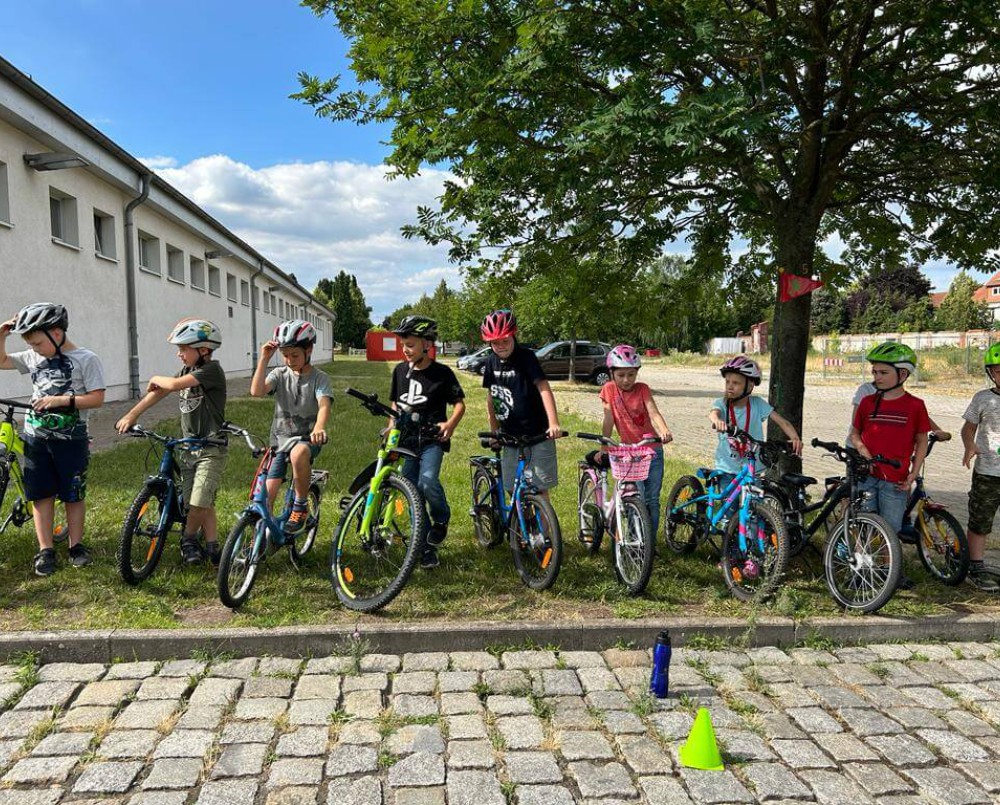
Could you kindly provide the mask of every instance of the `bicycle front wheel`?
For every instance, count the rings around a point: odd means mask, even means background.
[[[688,554],[694,551],[706,527],[705,502],[689,503],[705,494],[703,486],[697,477],[688,475],[680,477],[673,487],[668,497],[663,514],[665,541],[672,550],[681,554]]]
[[[902,570],[902,552],[898,537],[881,516],[866,512],[859,512],[835,525],[827,542],[824,557],[824,565],[827,584],[834,599],[844,608],[865,613],[875,612],[890,600],[895,591]],[[849,518],[850,530],[846,527]]]
[[[969,570],[970,558],[967,535],[957,519],[948,511],[941,509],[932,509],[925,505],[916,523],[918,535],[917,545],[919,557],[929,574],[946,585],[953,586],[960,584],[965,578]]]
[[[125,583],[134,587],[149,577],[158,565],[165,546],[168,529],[160,527],[164,520],[164,513],[170,505],[165,488],[146,486],[139,492],[126,515],[120,536],[116,556],[120,576]]]
[[[775,592],[783,577],[787,566],[789,553],[788,536],[783,517],[770,505],[761,500],[752,500],[744,528],[738,512],[734,512],[728,524],[723,538],[721,563],[726,585],[733,596],[742,601],[765,600]]]
[[[621,526],[620,532],[615,535],[613,553],[614,567],[617,578],[631,596],[637,596],[644,591],[649,581],[653,566],[654,548],[654,539],[648,511],[644,503],[636,498],[629,497],[621,499],[621,510],[620,514]]]
[[[296,561],[302,559],[314,546],[320,523],[320,516],[321,494],[318,486],[312,485],[309,490],[308,497],[308,524],[307,529],[289,544],[289,550]]]
[[[605,528],[603,514],[597,500],[598,487],[594,476],[590,471],[586,471],[581,474],[578,487],[578,504],[579,538],[589,554],[595,554],[599,551],[602,541]]]
[[[361,533],[369,489],[359,490],[350,501],[339,521],[331,550],[331,581],[339,599],[349,609],[360,612],[376,611],[390,603],[401,591],[409,579],[423,549],[426,520],[423,499],[416,487],[401,475],[390,473],[376,494],[378,509],[372,513],[369,535]]]
[[[475,534],[479,545],[484,548],[492,548],[502,541],[501,525],[496,506],[496,497],[498,493],[494,477],[484,467],[477,467],[472,477],[472,515]]]
[[[217,580],[220,599],[224,605],[231,609],[239,609],[246,601],[250,593],[265,551],[266,542],[265,523],[255,511],[244,511],[228,536],[221,554]]]
[[[535,591],[546,590],[554,584],[560,570],[562,554],[561,530],[554,510],[548,498],[530,492],[521,496],[521,508],[526,529],[523,534],[516,509],[512,514],[510,530],[510,543],[515,566],[524,584]]]
[[[10,465],[8,459],[0,459],[0,528],[6,523],[8,513],[4,511],[3,506],[10,480]]]

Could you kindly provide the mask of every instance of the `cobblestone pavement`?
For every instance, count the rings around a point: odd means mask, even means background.
[[[767,802],[988,804],[1000,798],[1000,651],[997,644],[949,643],[818,649],[675,650],[669,700],[657,701],[646,694],[650,653],[616,648],[602,652],[529,650],[392,655],[360,654],[310,659],[179,660],[159,663],[0,665],[0,804],[127,803],[133,805],[327,803],[331,805],[513,805],[735,803]],[[727,762],[724,773],[680,768],[675,756],[698,706],[708,706]]]

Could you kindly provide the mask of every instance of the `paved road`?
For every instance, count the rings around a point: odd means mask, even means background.
[[[668,700],[648,698],[649,653],[631,650],[466,652],[329,657],[304,660],[267,657],[212,662],[190,659],[160,663],[50,664],[38,669],[0,665],[0,805],[78,802],[141,805],[272,805],[298,803],[341,805],[515,805],[736,803],[810,801],[841,804],[994,803],[1000,795],[1000,655],[994,643],[875,645],[866,648],[714,651],[675,650]],[[726,772],[681,769],[675,756],[699,706],[708,707],[724,750]]]

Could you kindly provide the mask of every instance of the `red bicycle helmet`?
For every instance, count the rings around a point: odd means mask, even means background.
[[[484,341],[491,341],[513,336],[517,333],[517,324],[516,317],[510,309],[500,309],[492,312],[485,317],[481,325],[481,334]]]

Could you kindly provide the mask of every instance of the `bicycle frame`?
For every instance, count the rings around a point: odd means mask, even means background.
[[[492,473],[495,479],[495,504],[501,516],[501,526],[505,531],[509,531],[515,509],[518,516],[518,523],[523,533],[527,533],[527,524],[524,518],[522,499],[523,494],[537,491],[524,480],[524,472],[527,465],[527,459],[524,449],[519,450],[518,461],[509,505],[508,502],[499,449],[494,449],[495,457],[478,460],[474,457],[473,462],[475,466],[482,466]],[[473,506],[477,501],[473,500]]]

